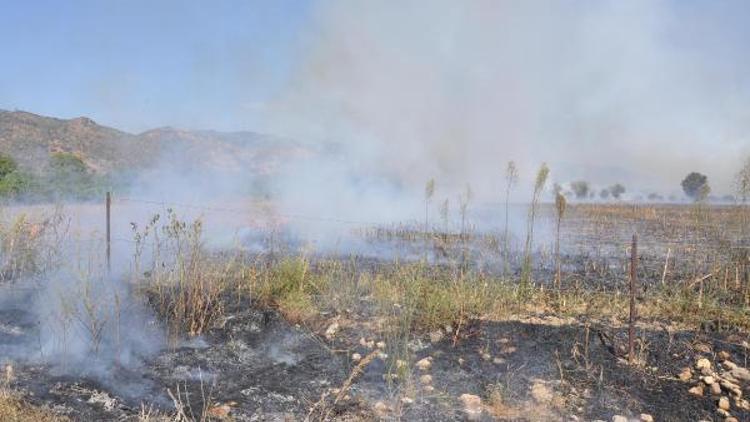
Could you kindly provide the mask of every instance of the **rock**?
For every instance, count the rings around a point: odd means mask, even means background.
[[[731,382],[727,380],[721,380],[720,383],[721,387],[725,390],[729,392],[738,397],[742,396],[742,390],[740,386]]]
[[[481,399],[479,396],[468,394],[464,394],[459,397],[459,399],[463,404],[464,408],[464,412],[466,415],[468,420],[473,421],[480,420],[482,413],[482,406]]]
[[[726,397],[721,397],[718,401],[717,405],[719,409],[721,409],[727,411],[730,409],[730,403],[728,398]]]
[[[750,403],[749,401],[745,399],[741,399],[737,398],[735,402],[735,405],[739,408],[745,410],[750,410]]]
[[[359,343],[362,347],[365,347],[369,349],[373,349],[375,344],[373,340],[367,340],[363,337],[364,338],[360,338]]]
[[[492,357],[489,353],[483,352],[481,352],[480,355],[483,360],[488,361],[491,359],[492,359]]]
[[[705,369],[711,369],[711,362],[706,358],[702,358],[698,359],[695,365],[696,369],[701,370],[701,371]]]
[[[439,343],[444,337],[444,333],[443,331],[438,329],[439,330],[431,331],[429,335],[431,343]]]
[[[710,385],[710,391],[712,395],[716,396],[720,395],[722,390],[720,385],[719,383],[715,383]]]
[[[531,388],[531,394],[533,398],[537,403],[542,404],[551,402],[554,397],[554,395],[550,388],[544,384],[540,382],[535,382]]]
[[[493,363],[497,365],[504,364],[506,363],[506,360],[502,358],[498,357],[497,357],[493,359]]]
[[[711,346],[709,344],[703,343],[698,343],[694,346],[694,350],[698,351],[699,352],[708,354],[712,352]]]
[[[678,376],[678,377],[681,381],[685,382],[689,381],[692,377],[692,370],[687,367],[682,370]]]
[[[723,417],[730,417],[730,413],[727,411],[723,409],[717,409],[717,414],[718,414]]]
[[[335,336],[339,329],[339,323],[335,322],[328,326],[328,327],[325,332],[325,337],[330,340],[332,340]]]
[[[353,362],[359,362],[362,358],[361,354],[357,353],[353,353],[351,357]]]
[[[703,381],[705,384],[710,386],[716,382],[714,377],[712,376],[705,376],[704,378],[703,376]]]
[[[724,361],[728,360],[732,357],[731,356],[727,351],[722,351],[718,352],[717,357],[720,359],[718,360]]]
[[[379,349],[385,349],[386,347],[386,343],[384,341],[380,341],[376,343],[376,347]]]
[[[423,388],[423,389],[426,393],[430,393],[434,391],[434,387],[431,385],[425,385]]]
[[[210,408],[207,412],[212,418],[222,419],[227,419],[232,408],[228,405],[224,404],[222,405],[218,405]]]
[[[424,385],[428,385],[432,384],[432,376],[428,374],[427,374],[420,376],[420,382]]]
[[[628,418],[624,416],[620,415],[614,415],[612,419],[612,422],[628,422]]]
[[[445,325],[444,328],[445,332],[450,335],[450,334],[454,332],[453,326],[449,324],[447,325]]]
[[[729,416],[725,418],[724,422],[739,422],[736,418]]]
[[[458,363],[459,365],[463,365],[465,363],[465,359],[464,359],[461,357],[458,358]]]
[[[701,398],[704,394],[704,389],[702,384],[700,384],[693,387],[688,390],[689,393],[697,396],[701,396]]]
[[[416,366],[422,371],[427,371],[431,368],[432,362],[432,357],[426,357],[416,362]]]
[[[381,401],[379,401],[374,404],[373,409],[373,410],[377,416],[381,418],[385,417],[389,413],[390,409],[388,405]]]
[[[643,413],[641,414],[640,415],[640,421],[643,422],[654,422],[654,419],[652,415]]]
[[[730,375],[736,379],[741,381],[750,382],[750,370],[747,369],[742,367],[736,367],[730,371],[729,372]]]
[[[725,360],[722,362],[722,366],[727,369],[730,370],[737,368],[737,365],[731,361],[729,360]]]
[[[415,401],[411,398],[407,397],[404,397],[400,399],[402,404],[407,406],[413,404],[414,402]]]

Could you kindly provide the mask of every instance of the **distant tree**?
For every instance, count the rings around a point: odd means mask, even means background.
[[[600,191],[599,195],[602,200],[606,200],[609,198],[610,194],[610,190],[605,188]]]
[[[0,196],[5,197],[14,197],[26,192],[31,188],[32,182],[32,177],[20,171],[16,162],[12,157],[6,155],[0,154]]]
[[[76,155],[71,153],[60,152],[51,155],[49,165],[49,170],[47,176],[46,189],[50,190],[49,194],[67,196],[81,198],[93,195],[94,185],[94,181],[91,173],[88,167],[82,159]]]
[[[742,167],[738,172],[735,177],[735,189],[737,196],[743,204],[747,202],[750,197],[750,156],[745,161]]]
[[[18,168],[16,161],[11,157],[0,153],[0,179],[1,179],[10,174],[16,171]]]
[[[576,181],[571,183],[571,187],[577,199],[583,199],[587,198],[589,191],[589,184],[585,181]]]
[[[707,176],[697,172],[690,172],[681,183],[682,188],[686,195],[695,201],[700,201],[708,197],[711,190],[708,184]]]
[[[650,193],[648,196],[648,200],[651,201],[662,201],[663,199],[663,197],[657,193]]]
[[[621,184],[617,183],[609,188],[611,195],[616,199],[620,199],[621,195],[625,193],[626,191],[625,187]]]

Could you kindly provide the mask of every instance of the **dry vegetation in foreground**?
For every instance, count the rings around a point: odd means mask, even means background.
[[[532,225],[523,254],[503,249],[509,242],[500,238],[492,242],[463,228],[458,236],[439,232],[418,234],[404,229],[404,237],[448,243],[459,253],[438,264],[323,257],[311,255],[249,256],[239,248],[229,251],[212,251],[204,246],[201,221],[183,222],[170,210],[163,222],[158,216],[134,233],[136,242],[131,282],[160,316],[172,339],[202,335],[221,321],[231,307],[254,306],[277,310],[287,320],[325,336],[325,328],[348,321],[386,341],[389,379],[409,383],[410,340],[443,329],[456,346],[477,324],[543,314],[567,317],[611,327],[623,326],[628,317],[624,256],[572,252],[554,257],[544,250],[531,254]],[[668,249],[667,259],[642,257],[642,285],[638,306],[641,325],[656,322],[696,331],[731,331],[749,334],[750,264],[746,250],[740,248],[748,210],[741,207],[703,207],[568,206],[564,220],[559,210],[547,207],[533,213],[551,213],[567,235],[560,242],[585,243],[597,238],[603,244],[620,242],[617,232],[636,225],[652,235],[643,243],[659,252]],[[47,269],[58,255],[45,249],[61,246],[59,239],[64,219],[57,217],[40,226],[27,223],[22,216],[0,229],[4,280]],[[5,390],[0,397],[0,419],[26,421],[64,420],[24,404],[17,396]],[[496,253],[500,270],[472,265],[468,244],[474,240],[497,249],[485,253]],[[205,408],[198,418],[181,412],[178,396],[175,415],[165,416],[143,409],[140,420],[206,420],[212,418]],[[651,246],[660,240],[664,243],[660,249]],[[501,257],[514,257],[508,266]],[[398,238],[400,233],[379,233]]]

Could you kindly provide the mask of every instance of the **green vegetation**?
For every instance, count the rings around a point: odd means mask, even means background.
[[[110,183],[108,177],[94,173],[80,157],[71,153],[59,152],[51,155],[45,170],[38,174],[29,173],[20,168],[17,163],[12,157],[0,154],[0,198],[30,201],[57,199],[68,199],[83,200],[100,197]]]
[[[708,183],[707,176],[697,172],[690,172],[681,183],[683,190],[687,196],[697,202],[706,199],[711,191],[710,187]]]

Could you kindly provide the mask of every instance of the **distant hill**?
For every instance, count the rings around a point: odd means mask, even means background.
[[[247,171],[265,174],[273,172],[284,158],[304,156],[313,152],[309,149],[287,139],[251,132],[188,131],[172,128],[158,128],[139,134],[133,134],[100,125],[88,118],[61,119],[37,115],[29,112],[0,110],[0,153],[12,156],[22,168],[33,173],[43,173],[48,163],[50,155],[57,152],[73,153],[82,159],[94,172],[102,174],[148,168],[164,163],[182,166],[208,168],[213,167],[229,170]]]

